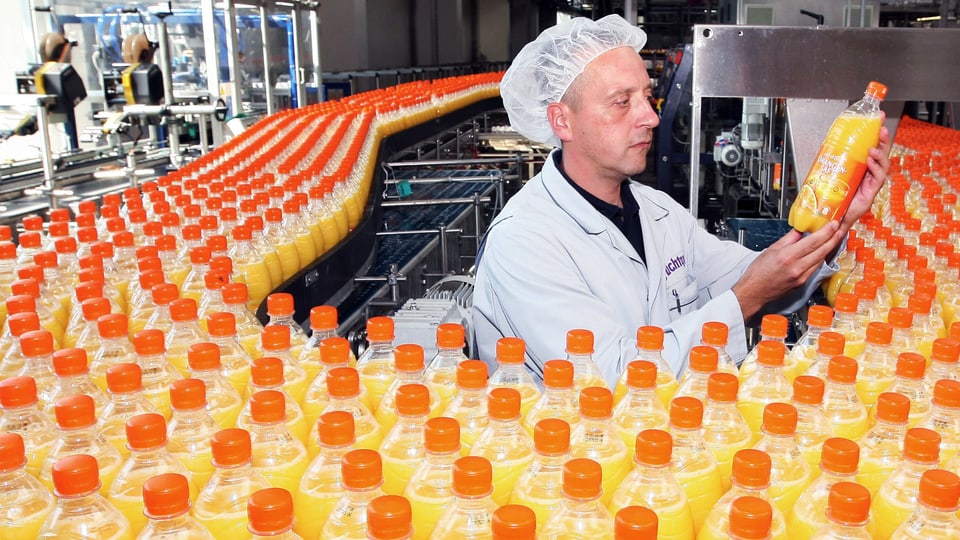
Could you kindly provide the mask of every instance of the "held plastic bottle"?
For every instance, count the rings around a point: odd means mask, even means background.
[[[738,379],[730,373],[719,372],[710,375],[708,382],[708,398],[704,408],[703,419],[704,441],[716,458],[724,490],[730,490],[730,478],[734,456],[739,450],[747,448],[754,442],[754,435],[737,406]]]
[[[299,404],[303,401],[309,381],[306,372],[291,353],[290,346],[290,331],[288,327],[282,325],[266,326],[261,332],[261,346],[262,356],[279,358],[283,361],[284,370],[285,388],[293,400]]]
[[[143,513],[147,520],[147,524],[138,537],[138,540],[146,540],[176,538],[193,538],[207,540],[215,539],[208,530],[189,514],[190,506],[190,484],[187,478],[181,474],[173,473],[164,473],[149,478],[144,482],[142,491]]]
[[[470,359],[462,362],[457,366],[457,391],[443,415],[457,420],[461,427],[460,438],[464,453],[470,453],[472,447],[489,422],[487,411],[487,366],[483,361]]]
[[[91,359],[89,369],[91,377],[95,384],[103,390],[108,390],[108,384],[106,378],[106,372],[112,367],[124,363],[136,363],[136,352],[128,336],[127,316],[119,313],[111,313],[97,318],[97,326],[101,341],[100,346]]]
[[[773,341],[785,344],[789,328],[789,322],[787,318],[782,315],[776,314],[767,314],[762,317],[760,331],[761,339],[760,344],[764,341]],[[753,375],[757,368],[758,354],[758,348],[754,347],[748,354],[741,364],[738,375],[742,384]],[[786,370],[786,361],[784,361],[784,373]]]
[[[214,343],[219,348],[222,371],[227,380],[236,391],[241,394],[245,391],[249,382],[252,359],[240,343],[237,335],[235,314],[227,312],[213,312],[207,318],[207,330],[210,342]]]
[[[384,433],[388,432],[397,421],[396,400],[396,393],[401,386],[411,384],[426,385],[424,374],[424,351],[420,345],[412,344],[400,344],[394,350],[396,376],[386,392],[382,397],[374,414]],[[439,396],[431,387],[427,386],[429,399],[429,417],[439,416],[441,403]]]
[[[870,490],[871,494],[876,493],[885,478],[893,472],[902,460],[904,438],[906,434],[911,403],[907,397],[901,394],[885,392],[878,397],[876,408],[876,423],[860,440],[860,460],[859,471],[856,478],[857,482]]]
[[[669,421],[669,416],[666,410],[656,395],[657,373],[656,364],[645,360],[634,360],[627,365],[627,394],[614,408],[612,420],[628,450],[628,456],[634,453],[637,434],[646,429],[667,429]]]
[[[718,354],[718,370],[735,374],[739,373],[737,367],[727,350],[729,332],[729,328],[725,323],[718,321],[709,321],[704,323],[701,329],[701,344],[716,349]]]
[[[97,433],[94,415],[94,406],[91,398],[82,394],[61,399],[56,406],[58,437],[44,461],[37,478],[49,488],[54,486],[52,470],[55,463],[63,457],[79,454],[86,454],[94,457],[99,467],[99,477],[103,478],[104,484],[100,488],[102,494],[106,495],[111,484],[120,469],[123,459],[120,454]]]
[[[398,495],[383,495],[371,501],[366,510],[367,514],[367,540],[408,540],[413,538],[412,512],[410,501]]]
[[[829,360],[835,356],[844,355],[845,339],[842,333],[831,331],[823,331],[818,340],[817,351],[813,361],[802,374],[812,376],[825,380],[827,375],[827,368],[829,364]]]
[[[788,223],[800,232],[815,232],[833,220],[841,220],[866,172],[869,150],[878,144],[882,118],[879,105],[886,95],[887,86],[872,80],[868,85],[863,98],[846,109],[832,124],[790,211]]]
[[[106,376],[110,401],[97,421],[97,430],[120,454],[125,459],[128,455],[128,450],[126,445],[125,424],[128,419],[139,414],[160,412],[145,396],[141,376],[141,370],[138,364],[123,363],[108,368]]]
[[[137,362],[141,368],[141,376],[144,387],[144,394],[165,417],[169,419],[171,414],[169,399],[169,390],[171,383],[183,377],[176,368],[166,360],[165,351],[164,335],[161,331],[153,329],[146,329],[136,333],[133,337],[134,348],[137,354]]]
[[[808,308],[807,315],[807,330],[790,350],[784,362],[784,373],[790,383],[798,376],[804,373],[813,362],[817,352],[819,338],[821,333],[829,331],[833,321],[834,311],[829,306],[813,305]]]
[[[574,386],[577,392],[591,386],[607,386],[602,374],[593,359],[594,349],[594,335],[592,331],[584,329],[574,329],[567,332],[566,341],[567,360],[574,365]]]
[[[857,444],[847,439],[839,438],[831,438],[824,442],[820,464],[821,475],[812,482],[797,500],[788,516],[787,524],[791,539],[805,540],[829,523],[823,510],[827,505],[831,487],[840,482],[853,482],[856,475],[860,452]]]
[[[660,538],[667,540],[692,540],[694,536],[694,521],[685,494],[670,468],[673,445],[672,437],[667,432],[656,429],[649,429],[639,433],[636,440],[636,450],[633,457],[635,466],[613,493],[608,508],[610,512],[617,514],[624,509],[636,505],[648,508],[655,512],[660,523],[659,532]]]
[[[661,355],[663,347],[664,332],[662,328],[655,326],[640,326],[637,331],[637,346],[638,352],[635,360],[644,360],[655,364],[657,369],[656,394],[665,410],[669,405],[675,394],[678,384],[675,375]],[[614,393],[614,401],[618,405],[627,393],[627,382],[628,370],[625,370],[618,380]]]
[[[180,379],[172,384],[169,391],[172,411],[172,417],[167,426],[167,450],[186,467],[195,486],[199,489],[203,489],[214,471],[210,441],[219,429],[216,423],[206,410],[206,391],[204,383],[197,379]]]
[[[453,468],[453,502],[438,522],[430,538],[434,540],[485,539],[492,539],[492,522],[493,514],[497,507],[491,497],[493,490],[491,464],[487,459],[479,456],[466,456],[455,461]]]
[[[94,400],[97,414],[101,414],[108,401],[107,397],[92,381],[89,376],[88,369],[87,353],[81,348],[65,348],[54,352],[52,357],[54,371],[57,377],[57,383],[50,395],[50,402],[44,411],[49,418],[54,418],[54,403],[61,398],[71,395],[84,394],[91,396]]]
[[[718,351],[711,346],[699,345],[693,347],[690,352],[688,368],[681,379],[676,393],[676,397],[685,396],[693,397],[705,403],[707,397],[707,382],[710,374],[718,371]]]
[[[55,503],[54,498],[48,489],[25,470],[27,462],[23,438],[18,433],[0,432],[0,489],[4,495],[0,499],[0,523],[5,539],[14,540],[32,540],[36,538],[46,518],[54,508]]]
[[[248,529],[253,539],[260,538],[266,538],[272,540],[303,540],[300,536],[293,531],[294,519],[293,501],[290,492],[284,489],[273,487],[259,490],[251,495],[247,501]]]
[[[909,519],[893,533],[891,538],[897,540],[925,540],[948,539],[960,537],[960,519],[955,515],[960,503],[960,479],[954,473],[939,469],[923,472],[920,483],[917,507]]]
[[[367,322],[366,327],[368,343],[368,347],[357,360],[357,369],[360,375],[361,381],[366,388],[369,395],[370,403],[376,406],[396,375],[394,369],[395,362],[393,353],[394,321],[388,317],[372,317]]]
[[[249,497],[256,491],[271,487],[266,479],[258,472],[254,470],[251,464],[251,442],[249,433],[243,429],[233,428],[217,432],[210,441],[213,459],[214,471],[213,475],[198,495],[191,512],[193,516],[211,532],[215,538],[240,538],[246,535],[248,519],[246,508]]]
[[[298,487],[301,478],[309,463],[307,452],[302,442],[292,435],[285,422],[286,410],[284,393],[274,390],[262,390],[250,397],[251,425],[251,446],[253,467],[265,477],[272,486],[283,488],[292,493]]]
[[[520,413],[521,400],[519,392],[513,388],[493,388],[488,395],[488,409],[489,423],[470,450],[470,455],[483,457],[493,465],[492,483],[494,491],[490,498],[498,505],[506,503],[517,480],[534,458],[534,444],[532,438],[522,429]]]
[[[708,516],[703,528],[698,536],[698,540],[722,540],[728,537],[730,530],[730,515],[733,503],[743,497],[755,497],[773,504],[767,491],[770,485],[771,459],[765,452],[753,449],[743,449],[734,456],[734,464],[731,480],[732,488],[721,497]],[[772,511],[769,533],[771,538],[785,540],[792,537],[792,529],[789,536],[784,516],[774,504]]]
[[[840,482],[831,486],[826,511],[828,524],[813,535],[810,539],[823,540],[870,540],[874,537],[867,530],[870,515],[871,497],[867,489],[853,482]]]
[[[784,403],[771,403],[765,407],[761,438],[753,448],[766,452],[772,459],[771,484],[768,492],[775,506],[786,516],[793,507],[795,502],[813,479],[813,473],[800,451],[794,437],[797,423],[797,411],[792,405]]]
[[[526,432],[532,436],[536,425],[540,420],[548,418],[556,418],[566,421],[571,427],[579,423],[580,417],[578,399],[579,391],[575,390],[574,381],[574,366],[569,360],[548,360],[544,363],[543,378],[543,392],[540,397],[523,418],[522,424]]]
[[[437,353],[427,366],[424,375],[428,385],[432,387],[440,397],[442,410],[448,406],[456,391],[456,380],[457,366],[468,357],[463,352],[465,345],[465,331],[462,325],[454,323],[444,323],[437,326],[436,339]]]
[[[28,377],[11,377],[0,381],[0,432],[17,434],[23,438],[27,458],[26,471],[34,477],[39,478],[40,470],[57,438],[57,433],[53,424],[37,407],[37,390],[35,381]]]
[[[347,367],[332,369],[327,376],[327,384],[330,401],[324,413],[332,411],[346,411],[355,418],[356,447],[374,450],[379,449],[383,436],[383,432],[373,415],[360,398],[360,379],[356,369]]]
[[[57,461],[52,467],[51,472],[57,504],[44,523],[37,538],[42,539],[55,539],[70,538],[96,540],[130,540],[134,538],[127,520],[122,513],[118,510],[98,492],[101,484],[97,458],[82,453],[65,457]]]
[[[294,319],[295,310],[293,296],[288,293],[274,293],[267,296],[267,312],[269,319],[265,327],[274,326],[285,326],[290,329],[290,352],[295,359],[299,359],[308,339],[303,329]],[[320,369],[319,362],[304,367],[310,381],[316,376]]]
[[[379,451],[383,464],[384,482],[383,489],[387,494],[400,495],[425,455],[424,442],[424,427],[429,414],[430,396],[429,388],[422,384],[406,384],[399,387],[396,392],[395,405],[397,421],[387,432],[380,446]]]
[[[926,361],[920,354],[913,352],[905,352],[898,356],[894,382],[887,390],[887,392],[899,393],[907,397],[911,403],[908,423],[908,427],[915,427],[930,409],[932,398],[932,391],[927,390],[924,380],[924,375],[926,367]],[[869,410],[870,419],[876,419],[876,408]]]
[[[918,427],[908,430],[904,440],[903,460],[894,471],[883,482],[873,498],[871,513],[873,517],[871,521],[871,531],[875,538],[885,540],[911,515],[916,506],[921,476],[926,471],[937,468],[939,457],[940,436],[934,431]]]
[[[960,381],[942,379],[935,384],[933,391],[933,397],[930,410],[927,415],[916,425],[937,431],[941,438],[940,449],[941,466],[960,451]]]
[[[783,362],[787,352],[786,346],[782,342],[774,340],[760,341],[756,347],[757,355],[756,368],[753,374],[746,379],[739,391],[738,396],[737,407],[753,434],[758,437],[762,423],[764,407],[770,403],[790,401],[791,387],[784,374]]]
[[[700,530],[710,510],[720,498],[723,492],[719,470],[716,459],[703,440],[702,427],[703,405],[698,399],[687,396],[676,397],[671,403],[669,428],[673,439],[673,450],[671,464],[671,469],[684,491],[694,520],[695,532]]]
[[[494,512],[492,522],[492,540],[536,540],[536,530],[537,518],[533,510],[525,506],[517,504],[508,504],[500,507]],[[631,538],[638,538],[636,535]]]
[[[602,469],[600,464],[588,458],[573,458],[564,465],[562,492],[564,497],[559,509],[551,515],[547,523],[542,527],[538,537],[544,540],[558,540],[564,538],[588,539],[595,538],[609,538],[613,536],[613,517],[601,502],[602,488]]]
[[[825,415],[830,423],[832,436],[842,437],[858,441],[869,428],[869,423],[866,409],[856,392],[856,386],[858,366],[856,361],[851,358],[843,356],[836,356],[829,361],[822,408]]]
[[[729,539],[734,540],[769,540],[772,522],[773,506],[766,500],[751,496],[745,496],[734,500],[730,508],[729,521]]]
[[[515,337],[506,337],[498,340],[496,347],[496,353],[497,369],[492,373],[488,382],[488,393],[497,388],[512,388],[518,391],[521,397],[521,416],[525,415],[540,397],[541,393],[529,372],[524,368],[525,344],[522,339]]]
[[[220,348],[213,342],[196,342],[189,345],[187,349],[188,364],[190,369],[190,376],[204,382],[206,388],[207,404],[207,410],[221,428],[224,429],[235,426],[238,417],[243,407],[243,401],[240,395],[227,380],[223,374],[220,356]]]
[[[310,428],[300,407],[289,395],[286,391],[283,376],[283,365],[280,359],[272,357],[262,357],[255,360],[251,368],[251,382],[249,386],[250,396],[261,390],[274,390],[283,393],[285,398],[285,423],[292,434],[302,442],[307,440]],[[250,401],[248,396],[236,421],[236,426],[251,431],[252,427]]]
[[[509,503],[522,505],[531,509],[535,514],[538,522],[545,523],[551,514],[559,508],[562,498],[561,488],[563,464],[569,460],[570,426],[565,421],[555,418],[547,418],[540,421],[534,429],[535,456],[529,467],[520,475],[510,495]]]
[[[412,503],[413,509],[414,538],[418,540],[429,538],[436,525],[453,502],[452,475],[454,463],[460,456],[460,426],[454,419],[447,417],[437,417],[427,421],[424,428],[424,442],[425,456],[404,489],[403,496]]]
[[[856,359],[859,366],[859,371],[856,384],[856,391],[861,401],[868,410],[876,404],[877,396],[893,384],[896,367],[896,357],[890,347],[890,343],[892,336],[892,327],[886,323],[874,321],[868,324],[866,328],[866,345],[863,355]]]
[[[383,481],[381,456],[375,451],[367,449],[357,449],[349,452],[343,457],[341,464],[344,493],[336,505],[322,529],[321,538],[366,539],[366,508],[372,500],[385,494],[382,489]]]
[[[324,524],[343,493],[341,462],[345,454],[354,449],[355,438],[353,417],[349,413],[342,411],[334,411],[322,415],[316,423],[319,446],[319,452],[308,467],[300,481],[299,488],[294,494],[295,532],[306,538],[318,538]]]

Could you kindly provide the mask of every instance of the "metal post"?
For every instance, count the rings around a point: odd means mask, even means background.
[[[317,86],[318,96],[318,102],[325,102],[322,79],[321,62],[320,37],[320,26],[319,7],[314,7],[309,14],[311,45],[311,50],[314,74]]]
[[[269,17],[265,5],[261,4],[259,8],[261,28],[262,49],[264,74],[263,81],[266,101],[267,115],[273,114],[274,110],[274,103],[270,73],[270,58],[268,28],[269,30]]]
[[[214,0],[201,0],[200,6],[203,31],[204,53],[205,62],[207,67],[207,88],[212,100],[216,100],[220,95],[219,61],[217,51],[217,35],[215,19]],[[213,145],[218,146],[224,142],[223,123],[212,123]]]
[[[233,0],[223,0],[223,9],[224,25],[226,36],[227,57],[228,71],[230,79],[229,85],[232,96],[232,102],[230,103],[232,115],[235,116],[242,112],[242,102],[241,73],[239,64],[238,51],[236,21],[236,11]]]
[[[293,95],[293,105],[296,109],[307,105],[306,100],[304,81],[304,73],[302,63],[302,56],[300,48],[301,37],[300,36],[300,29],[301,17],[299,3],[292,8],[291,14],[292,32],[295,74],[296,74],[295,80],[291,80],[291,92]]]

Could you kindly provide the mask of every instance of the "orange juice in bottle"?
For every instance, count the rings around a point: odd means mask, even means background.
[[[489,539],[492,535],[492,521],[494,512],[497,508],[491,497],[493,490],[491,464],[487,459],[479,456],[466,456],[455,460],[453,467],[452,480],[453,502],[438,522],[430,538],[434,540]]]
[[[488,382],[488,393],[497,388],[512,388],[518,391],[521,397],[521,416],[525,415],[539,398],[541,393],[529,372],[524,368],[525,344],[522,339],[515,337],[505,337],[498,340],[496,348],[497,369],[492,373]]]
[[[167,450],[182,463],[190,473],[191,479],[198,489],[203,489],[214,471],[210,441],[219,429],[216,423],[206,410],[206,389],[202,381],[195,379],[181,379],[172,383],[170,389],[172,417],[167,426]]]
[[[662,328],[654,326],[640,326],[637,331],[637,346],[638,352],[635,360],[645,360],[655,364],[657,369],[656,394],[665,410],[674,396],[678,385],[675,375],[662,356],[664,332]],[[615,403],[619,404],[627,392],[627,380],[628,372],[625,370],[618,380],[614,393]]]
[[[903,452],[903,442],[908,426],[909,411],[911,407],[910,399],[901,394],[886,392],[879,395],[876,407],[876,423],[860,440],[860,462],[856,480],[869,489],[871,493],[875,493],[883,481],[901,463]]]
[[[520,404],[521,400],[519,392],[513,388],[493,388],[488,395],[488,410],[489,422],[470,450],[471,456],[479,456],[488,460],[493,465],[493,489],[492,500],[498,504],[505,504],[517,480],[533,459],[534,453],[533,440],[523,429],[520,423]]]
[[[924,472],[937,468],[940,457],[940,448],[941,437],[933,430],[918,427],[908,430],[904,440],[903,460],[898,466],[883,482],[873,497],[871,508],[872,519],[870,525],[874,538],[888,539],[900,525],[909,518],[916,507],[920,481]]]
[[[856,389],[858,366],[854,359],[843,356],[836,356],[830,360],[824,392],[823,405],[824,413],[830,423],[832,436],[843,437],[853,440],[859,440],[869,427],[869,422],[866,408],[857,394]]]
[[[783,362],[787,352],[785,344],[779,341],[765,340],[758,343],[756,349],[758,353],[756,370],[743,382],[738,394],[737,408],[755,436],[759,437],[763,416],[764,407],[769,403],[790,401],[791,387],[784,374]]]
[[[394,349],[395,367],[396,376],[381,399],[374,413],[375,417],[385,433],[389,431],[397,421],[396,400],[396,392],[401,386],[411,384],[425,385],[424,370],[424,354],[423,349],[420,345],[412,344],[401,344]],[[439,416],[441,403],[439,396],[431,387],[427,385],[429,398],[429,417]],[[393,493],[388,489],[384,488],[389,493]]]
[[[36,538],[46,518],[54,508],[55,501],[50,491],[26,471],[27,459],[25,453],[24,440],[18,433],[0,432],[0,485],[5,486],[0,498],[0,525],[4,532],[4,537],[13,540],[32,540]]]
[[[236,420],[236,427],[252,430],[249,396],[261,390],[276,390],[285,394],[285,421],[288,428],[295,437],[302,442],[307,441],[310,428],[303,412],[297,403],[289,395],[286,390],[283,374],[283,365],[280,359],[273,357],[261,357],[254,361],[251,367],[251,379],[248,388],[248,396]]]
[[[395,404],[397,421],[387,432],[382,441],[379,450],[383,464],[384,483],[383,488],[387,494],[400,495],[412,476],[417,466],[424,459],[424,426],[429,414],[430,396],[429,390],[424,384],[404,384],[397,389]]]
[[[671,464],[671,469],[684,491],[694,520],[695,531],[699,531],[711,509],[721,497],[723,490],[716,459],[703,440],[702,427],[703,405],[698,399],[687,396],[680,396],[671,401],[670,414],[670,431],[673,437],[673,450]]]
[[[402,495],[412,503],[414,531],[414,538],[419,540],[429,538],[436,525],[452,503],[454,497],[452,489],[454,463],[460,456],[460,427],[456,420],[448,417],[438,417],[427,420],[424,429],[424,442],[425,456],[414,472]]]
[[[487,412],[487,366],[482,360],[464,360],[457,366],[457,391],[443,415],[457,420],[461,427],[460,435],[463,452],[469,453],[474,443],[487,426],[489,419]]]
[[[123,460],[119,452],[98,435],[94,417],[94,407],[92,399],[84,395],[76,395],[60,399],[56,406],[58,437],[44,461],[37,478],[48,487],[55,487],[52,472],[54,466],[61,458],[77,454],[87,454],[94,457],[99,468],[99,475],[104,481],[104,485],[98,486],[101,494],[106,495],[112,482],[120,468]]]
[[[647,360],[634,360],[627,365],[627,395],[615,406],[612,419],[622,439],[628,450],[628,455],[632,455],[635,449],[636,439],[637,434],[646,429],[666,429],[669,422],[669,415],[656,394],[657,374],[657,365]]]
[[[101,484],[97,458],[86,454],[75,454],[64,457],[51,466],[51,476],[57,501],[57,505],[48,516],[39,533],[37,539],[94,538],[106,540],[132,540],[134,536],[124,515],[118,510],[97,491]]]
[[[793,393],[791,403],[797,411],[797,423],[795,438],[800,451],[811,470],[816,470],[820,460],[822,444],[831,436],[831,426],[822,408],[824,389],[825,385],[823,380],[817,377],[802,375],[793,380]]]
[[[915,540],[947,539],[960,537],[960,519],[955,515],[960,503],[960,477],[949,471],[936,469],[923,473],[919,487],[918,506],[909,519],[894,532],[891,538],[898,540]]]
[[[101,415],[97,420],[97,430],[125,459],[129,453],[126,443],[125,424],[128,419],[139,414],[150,413],[159,413],[158,409],[147,399],[142,382],[142,371],[138,364],[130,363],[123,363],[111,367],[107,370],[106,377],[110,401],[104,409]]]
[[[588,458],[574,458],[564,464],[562,488],[563,499],[560,508],[551,515],[538,534],[538,538],[546,540],[560,540],[566,538],[574,531],[577,538],[611,538],[613,534],[613,517],[601,502],[602,489],[601,484],[602,469],[600,464]]]
[[[175,473],[163,473],[146,480],[143,485],[143,512],[148,522],[138,539],[143,540],[161,539],[173,537],[182,537],[206,540],[215,539],[208,530],[189,514],[190,506],[190,483],[184,475]]]
[[[768,314],[763,316],[760,329],[761,341],[776,341],[785,344],[786,339],[789,327],[789,321],[783,315],[775,314]],[[757,362],[758,350],[755,346],[748,354],[741,364],[739,370],[738,375],[742,384],[757,370]],[[784,360],[784,374],[786,377],[786,363]]]
[[[823,511],[827,504],[831,487],[840,482],[853,482],[856,475],[860,452],[857,443],[843,438],[831,438],[824,442],[819,468],[822,474],[812,482],[797,500],[788,516],[787,524],[791,539],[807,540],[829,523]]]
[[[10,377],[0,381],[0,432],[20,435],[23,439],[27,458],[26,471],[34,477],[38,478],[41,467],[57,439],[57,433],[53,424],[37,407],[37,390],[35,381],[29,377]]]
[[[551,514],[559,508],[562,498],[561,488],[563,464],[569,460],[570,426],[563,420],[555,418],[546,418],[537,423],[534,429],[535,456],[528,468],[521,474],[510,495],[509,503],[526,506],[534,512],[538,522],[545,523]]]
[[[772,460],[771,485],[768,491],[773,503],[782,513],[787,514],[813,478],[813,473],[800,451],[794,437],[796,432],[797,416],[796,408],[787,403],[772,403],[765,406],[761,438],[753,448],[766,452]]]
[[[721,540],[727,538],[731,528],[730,515],[733,502],[744,497],[754,497],[773,504],[769,534],[771,539],[785,540],[792,537],[792,529],[789,536],[785,518],[773,502],[768,493],[771,471],[771,457],[764,452],[754,449],[744,449],[734,454],[730,490],[725,493],[711,510],[697,540]]]
[[[343,493],[341,463],[344,455],[355,447],[354,422],[352,415],[343,411],[335,411],[322,414],[316,423],[319,452],[307,468],[294,495],[295,531],[305,538],[318,538],[324,524]]]
[[[703,420],[704,440],[716,458],[725,492],[730,489],[730,478],[734,456],[739,450],[750,447],[755,436],[737,406],[738,383],[736,377],[729,373],[711,373],[708,383],[708,398],[704,408]]]
[[[382,488],[383,480],[381,459],[377,452],[369,449],[356,449],[347,453],[342,459],[341,463],[344,492],[323,527],[320,538],[335,538],[346,539],[363,538],[366,533],[366,509],[371,501],[384,494]]]
[[[580,419],[578,400],[578,392],[574,386],[574,366],[570,361],[555,359],[544,362],[543,373],[543,392],[540,397],[523,418],[522,425],[528,434],[533,435],[535,425],[542,419],[551,418],[562,419],[572,426],[578,423]]]
[[[838,117],[830,128],[822,145],[790,211],[789,224],[800,232],[815,232],[832,220],[841,220],[866,172],[869,150],[878,144],[882,119],[879,104],[887,94],[887,86],[871,80],[862,99],[853,104]]]

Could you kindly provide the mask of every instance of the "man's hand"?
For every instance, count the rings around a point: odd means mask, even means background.
[[[732,289],[739,301],[744,319],[748,319],[754,315],[766,304],[786,294],[802,285],[820,268],[828,254],[838,246],[844,235],[837,221],[831,221],[817,232],[804,236],[796,230],[792,230],[761,253],[750,265]]]
[[[870,149],[867,164],[867,171],[841,222],[841,233],[845,235],[852,225],[871,208],[874,199],[882,187],[889,171],[890,162],[889,158],[890,144],[889,132],[886,127],[881,127],[878,146]]]

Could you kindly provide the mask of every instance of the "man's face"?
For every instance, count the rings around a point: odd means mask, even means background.
[[[590,63],[567,92],[577,92],[567,107],[567,124],[569,131],[562,136],[564,159],[571,157],[583,162],[599,177],[607,177],[617,182],[643,171],[646,166],[647,154],[651,146],[653,130],[659,123],[659,117],[651,105],[652,93],[651,83],[642,59],[631,47],[619,47],[603,54]]]

